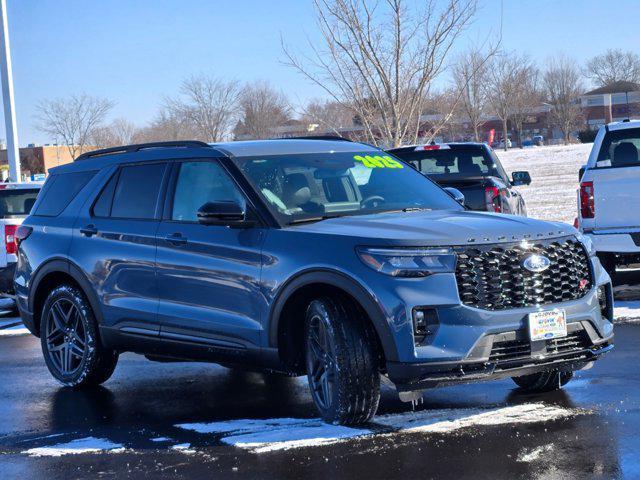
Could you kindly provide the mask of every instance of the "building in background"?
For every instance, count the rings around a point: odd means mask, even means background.
[[[32,174],[48,173],[50,169],[73,161],[68,149],[66,146],[52,145],[36,146],[32,144],[30,146],[19,149],[21,167],[23,178],[29,178]],[[0,167],[8,166],[7,149],[0,150]],[[98,147],[85,147],[84,151],[88,151],[96,149]]]
[[[595,89],[584,94],[581,98],[581,104],[587,128],[594,130],[605,124],[615,121],[621,121],[627,118],[640,117],[640,85],[636,83],[623,81],[619,81],[607,86]]]

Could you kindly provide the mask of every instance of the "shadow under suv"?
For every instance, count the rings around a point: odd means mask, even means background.
[[[613,346],[611,283],[587,240],[570,226],[512,216],[467,211],[431,180],[386,153],[371,146],[346,141],[290,139],[216,144],[185,142],[136,145],[82,154],[74,163],[53,169],[30,215],[15,234],[19,245],[15,287],[22,319],[31,332],[40,337],[46,363],[53,376],[66,386],[85,386],[105,382],[113,372],[120,352],[132,351],[160,361],[198,360],[296,375],[307,374],[313,400],[325,421],[344,424],[364,423],[377,412],[381,375],[394,384],[404,401],[416,401],[424,388],[511,376],[522,389],[538,391],[558,388]]]

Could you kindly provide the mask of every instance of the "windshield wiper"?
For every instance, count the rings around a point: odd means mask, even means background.
[[[428,210],[432,210],[432,209],[425,207],[407,207],[405,208],[404,208],[400,211],[407,213],[405,212],[423,211]]]
[[[292,225],[296,224],[309,223],[316,222],[328,219],[343,217],[345,215],[323,215],[323,216],[303,218],[295,219],[288,222],[287,225]]]

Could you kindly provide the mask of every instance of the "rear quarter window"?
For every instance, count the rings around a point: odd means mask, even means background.
[[[27,189],[8,189],[0,190],[0,218],[7,218],[15,216],[25,216],[29,214],[35,203],[38,194],[40,190],[39,188]]]
[[[596,168],[619,168],[640,166],[640,128],[629,129],[608,131],[605,136],[597,158]]]
[[[96,172],[94,171],[87,171],[62,174],[55,174],[50,176],[43,188],[33,214],[37,216],[58,216],[70,203],[87,183],[92,179]]]

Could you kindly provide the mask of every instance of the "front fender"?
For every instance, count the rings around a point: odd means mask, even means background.
[[[376,301],[375,296],[356,280],[341,272],[328,269],[314,269],[300,272],[283,284],[277,293],[270,309],[268,326],[269,338],[269,347],[278,348],[278,330],[281,314],[288,299],[299,289],[309,284],[320,283],[341,289],[357,301],[371,320],[383,348],[385,357],[389,362],[398,359],[397,347],[389,328],[389,324],[381,308]]]

